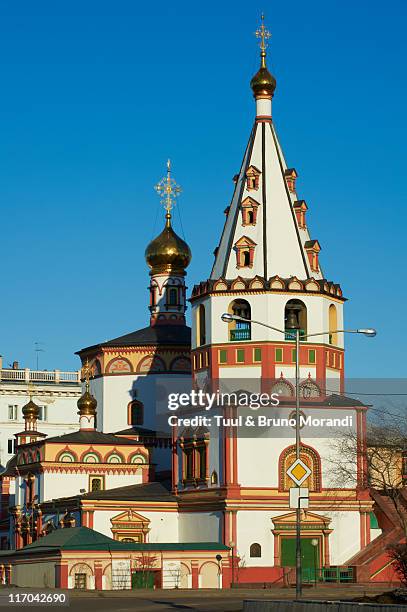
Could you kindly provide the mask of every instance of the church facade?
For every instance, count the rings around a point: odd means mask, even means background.
[[[326,278],[321,268],[319,243],[310,232],[307,220],[308,206],[297,192],[297,171],[286,164],[275,129],[271,106],[277,83],[266,66],[266,30],[262,24],[259,33],[261,40],[261,66],[251,82],[256,108],[254,123],[239,171],[209,278],[195,285],[191,294],[192,332],[186,324],[187,293],[185,278],[192,252],[172,227],[171,208],[179,191],[168,164],[167,176],[156,186],[166,210],[164,231],[146,247],[146,260],[150,270],[149,302],[150,324],[146,328],[79,350],[85,391],[78,402],[79,428],[76,432],[49,438],[39,433],[37,407],[32,401],[24,407],[25,430],[19,433],[16,454],[1,477],[3,490],[1,534],[9,575],[22,561],[35,560],[41,542],[66,548],[69,538],[54,535],[61,529],[87,529],[99,533],[102,549],[131,550],[129,572],[137,574],[141,550],[169,551],[179,582],[164,577],[161,554],[148,567],[157,586],[228,587],[232,583],[279,583],[295,565],[295,510],[290,503],[290,490],[294,485],[287,472],[296,459],[295,432],[291,422],[295,408],[296,354],[292,330],[300,330],[299,365],[301,416],[319,421],[334,419],[348,424],[359,441],[352,486],[337,482],[330,468],[334,437],[344,434],[340,426],[321,428],[307,424],[302,427],[300,458],[310,471],[301,485],[309,490],[309,504],[301,511],[302,562],[324,568],[345,566],[381,534],[371,519],[374,504],[367,487],[364,454],[367,406],[344,395],[344,298],[340,285]],[[178,391],[212,393],[276,397],[278,403],[260,408],[239,402],[215,403],[210,411],[189,405],[172,414],[177,424],[167,429],[157,406],[174,383]],[[85,571],[76,570],[87,554],[86,543],[56,568],[55,586],[112,588],[114,569],[103,556],[103,570],[109,578],[101,580],[101,559],[92,559]],[[238,418],[262,414],[267,425],[247,431]],[[288,421],[282,429],[267,420]]]

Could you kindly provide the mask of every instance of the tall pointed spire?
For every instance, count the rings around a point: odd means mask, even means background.
[[[277,82],[267,69],[266,58],[267,42],[271,36],[264,23],[264,15],[256,33],[260,48],[260,69],[252,79],[251,84],[256,102],[256,117],[238,177],[220,241],[211,275],[211,279],[244,277],[249,279],[259,276],[265,279],[273,277],[307,279],[311,277],[323,279],[319,261],[319,242],[311,239],[305,218],[307,206],[303,200],[298,200],[295,183],[297,175],[294,169],[287,167],[271,116],[271,103]]]

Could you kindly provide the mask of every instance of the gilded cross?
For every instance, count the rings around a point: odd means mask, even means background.
[[[261,26],[256,30],[255,35],[257,38],[261,39],[260,41],[260,45],[259,45],[262,52],[263,53],[264,53],[268,45],[267,46],[267,41],[270,37],[271,39],[271,34],[266,28],[264,24],[264,14],[262,14],[261,17]]]
[[[89,364],[89,359],[87,358],[82,368],[82,375],[85,380],[85,382],[86,390],[89,391],[89,382],[91,374],[91,368]]]
[[[32,382],[29,382],[28,386],[27,384],[27,394],[29,397],[31,401],[32,399],[35,394],[35,386]]]
[[[167,162],[167,175],[161,179],[159,183],[154,188],[161,197],[161,202],[163,205],[168,215],[175,204],[175,199],[179,196],[181,192],[181,188],[175,181],[171,176],[171,163],[169,159]]]

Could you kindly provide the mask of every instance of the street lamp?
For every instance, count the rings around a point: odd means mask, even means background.
[[[300,351],[300,334],[302,340],[312,337],[340,333],[354,333],[364,335],[368,337],[374,337],[377,333],[375,329],[371,328],[364,328],[353,330],[347,330],[341,329],[302,335],[299,326],[297,314],[294,307],[288,314],[286,329],[282,330],[260,321],[252,319],[247,319],[238,315],[227,313],[221,315],[222,321],[229,323],[236,321],[241,321],[252,324],[257,324],[282,334],[288,339],[295,341],[295,374],[296,422],[295,430],[296,440],[296,460],[300,460],[300,395],[299,391],[300,371],[299,355]],[[296,599],[302,596],[302,571],[301,548],[301,511],[300,492],[298,489],[298,499],[296,511]]]
[[[311,541],[311,545],[313,546],[314,554],[314,585],[316,588],[317,582],[317,549],[319,542],[317,538],[313,538]]]
[[[231,558],[232,568],[231,566],[232,574],[232,581],[231,588],[233,588],[234,584],[234,550],[235,542],[231,541],[230,540],[229,545],[231,552]]]

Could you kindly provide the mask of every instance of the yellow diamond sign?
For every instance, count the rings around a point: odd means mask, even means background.
[[[299,487],[312,473],[310,469],[301,459],[297,459],[288,469],[286,473],[293,481]]]

